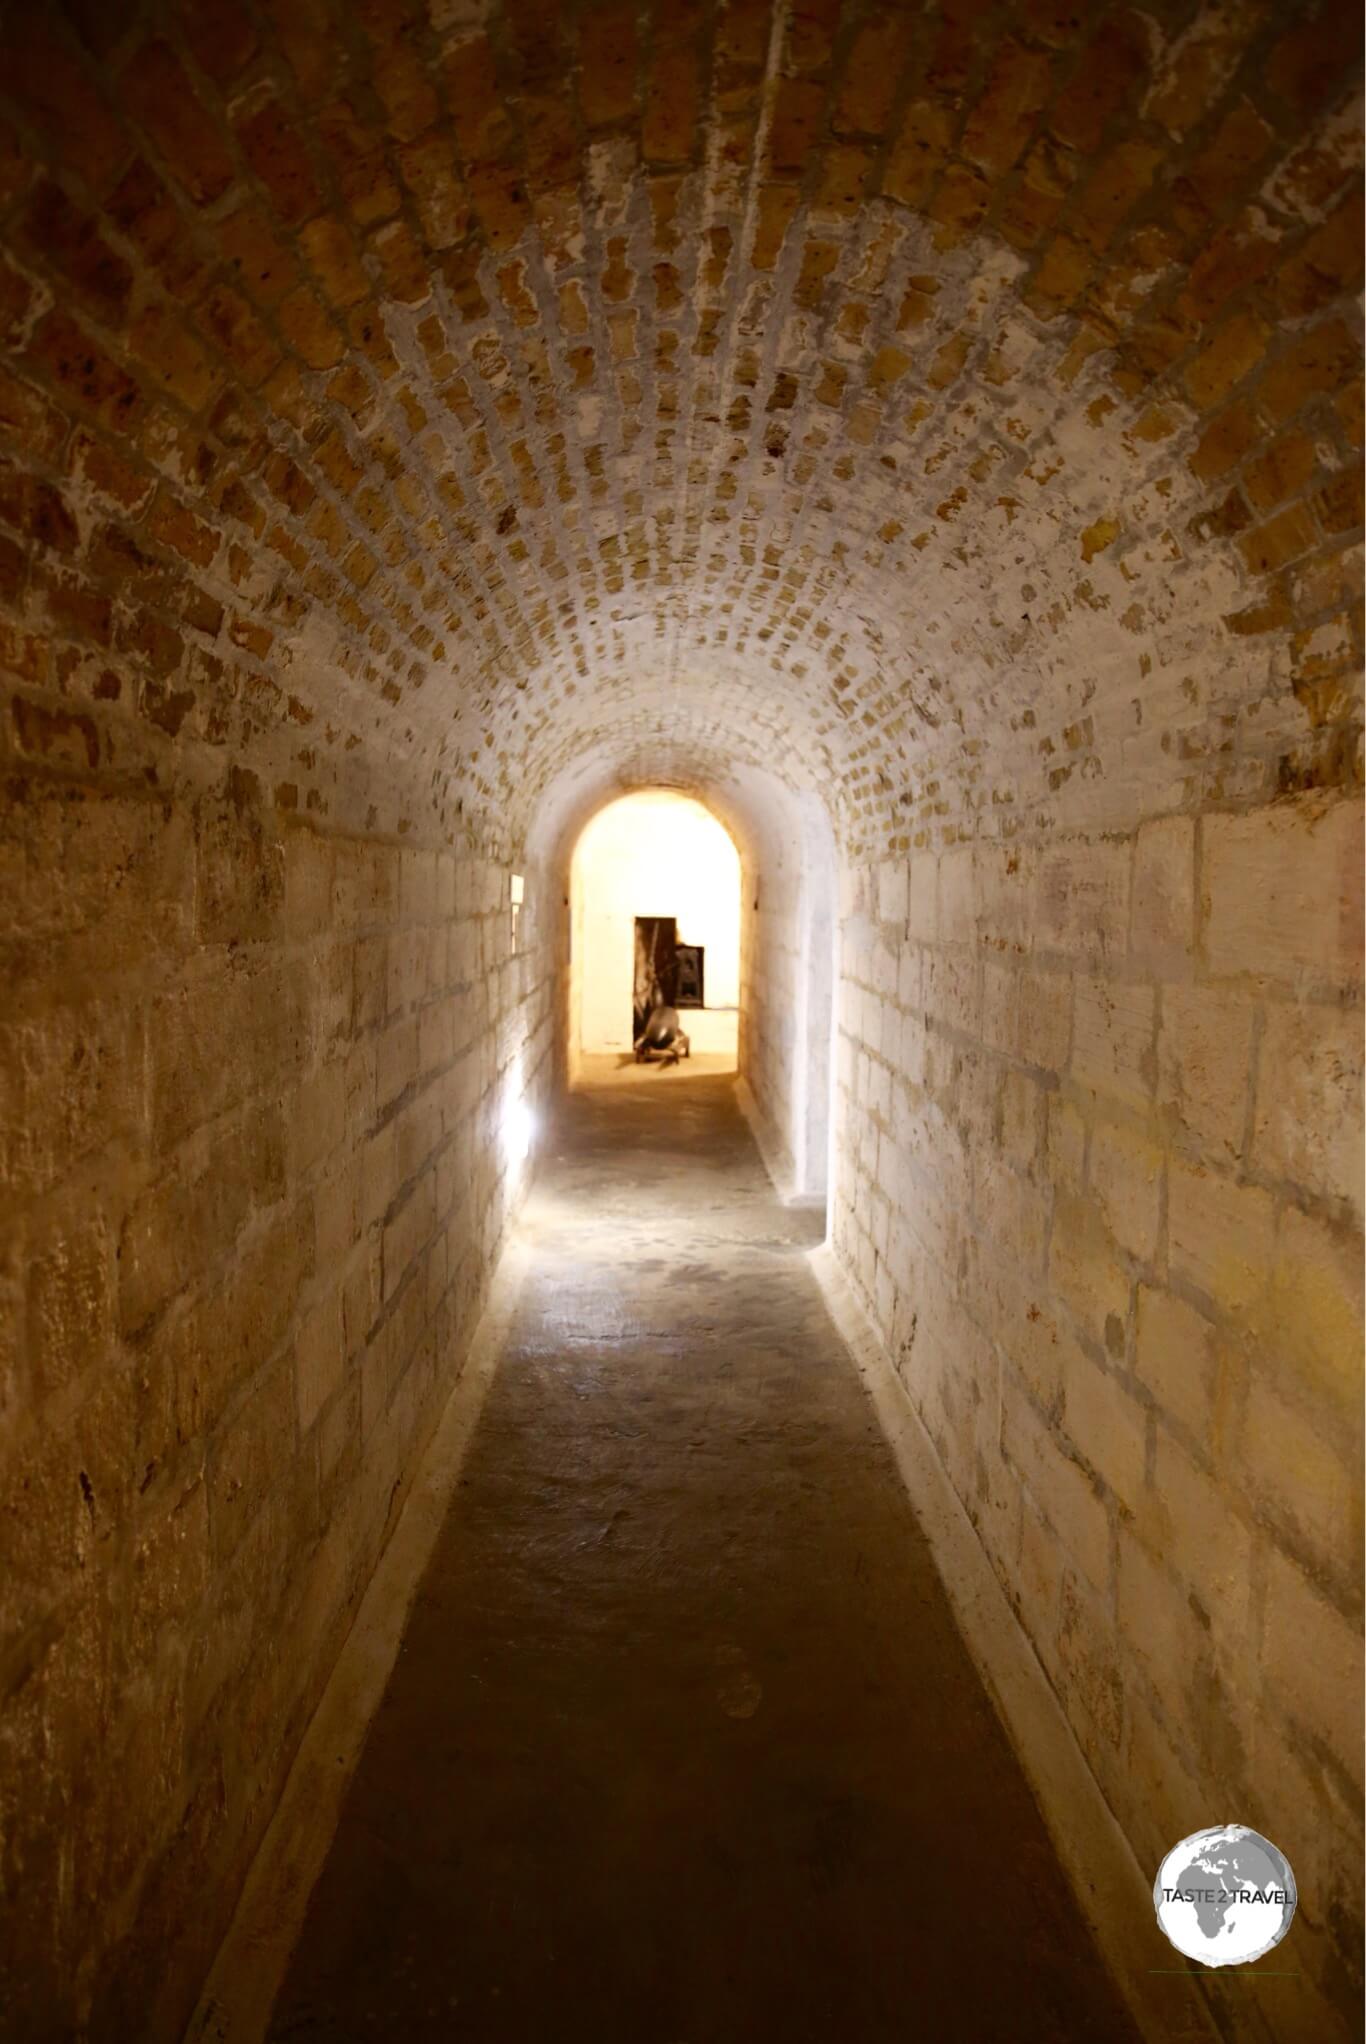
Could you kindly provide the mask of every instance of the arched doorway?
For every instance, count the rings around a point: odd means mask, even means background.
[[[651,1005],[661,999],[677,1009],[694,1059],[710,1071],[736,1070],[740,983],[741,873],[739,853],[727,830],[700,801],[671,789],[644,789],[611,801],[588,822],[574,847],[570,878],[569,1068],[571,1076],[628,1058]]]

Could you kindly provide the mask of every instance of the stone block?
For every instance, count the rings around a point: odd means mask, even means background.
[[[1084,978],[1076,983],[1070,1070],[1077,1083],[1112,1099],[1146,1110],[1154,1092],[1157,1072],[1156,1045],[1156,995],[1153,986]]]
[[[1222,1166],[1236,1165],[1243,1158],[1251,1081],[1254,1015],[1250,1002],[1223,988],[1171,985],[1163,987],[1158,1046],[1158,1103],[1173,1120],[1186,1147]]]
[[[882,861],[877,870],[877,914],[879,921],[902,930],[907,922],[909,894],[909,876],[907,864],[904,859]]]
[[[345,1139],[348,1127],[354,1126],[348,1111],[349,1096],[348,1065],[338,1058],[303,1078],[294,1094],[289,1117],[291,1175],[296,1179],[305,1177],[338,1149]]]
[[[1094,1588],[1103,1592],[1108,1586],[1110,1574],[1110,1517],[1090,1477],[1067,1454],[1056,1436],[1041,1423],[1022,1396],[1003,1396],[1002,1415],[1002,1449],[1029,1492],[1035,1508],[1051,1525],[1064,1552],[1077,1564]]]
[[[939,935],[938,883],[938,860],[928,853],[917,852],[912,855],[909,870],[908,909],[908,926],[911,937],[921,943],[935,943]]]
[[[1246,976],[1329,990],[1361,984],[1363,855],[1361,806],[1357,801],[1308,798],[1239,816],[1212,816],[1204,820],[1201,898],[1202,939],[1210,970],[1221,977]]]
[[[283,1132],[273,1111],[250,1114],[244,1122],[223,1131],[194,1162],[187,1159],[151,1183],[134,1203],[123,1226],[118,1253],[117,1327],[124,1336],[134,1336],[178,1294],[193,1282],[216,1275],[233,1255],[236,1237],[254,1209],[275,1204],[284,1188]]]
[[[1119,1246],[1140,1263],[1152,1265],[1158,1250],[1165,1163],[1164,1154],[1147,1135],[1122,1124],[1098,1122],[1092,1131],[1089,1166],[1089,1185],[1106,1223]]]
[[[1068,1307],[1081,1331],[1112,1354],[1122,1353],[1129,1313],[1131,1281],[1118,1246],[1094,1200],[1059,1194],[1055,1203],[1049,1254],[1049,1274],[1057,1298]]]
[[[295,1392],[299,1435],[307,1433],[344,1381],[347,1355],[343,1335],[340,1293],[330,1287],[298,1328],[294,1346]]]
[[[991,1256],[992,1271],[973,1283],[973,1292],[978,1308],[998,1345],[1005,1362],[1028,1391],[1036,1406],[1052,1414],[1061,1410],[1064,1381],[1080,1368],[1090,1367],[1069,1327],[1035,1297],[1027,1279],[1001,1275],[999,1259]]]
[[[293,1359],[286,1351],[276,1358],[254,1377],[233,1412],[231,1425],[218,1429],[208,1459],[208,1505],[214,1567],[221,1570],[230,1559],[254,1518],[272,1499],[287,1492],[297,1480],[298,1455]]]
[[[1284,1366],[1354,1426],[1360,1421],[1361,1365],[1364,1335],[1362,1254],[1358,1232],[1288,1205],[1281,1213],[1266,1317]]]
[[[1044,1122],[1045,1097],[1038,1081],[1028,1074],[1008,1069],[1001,1074],[997,1099],[997,1140],[1004,1155],[1020,1170],[1032,1170],[1040,1148],[1040,1135]]]
[[[377,1108],[383,1114],[418,1077],[418,1022],[414,1016],[391,1025],[378,1039],[376,1076]]]
[[[1125,1383],[1077,1350],[1071,1349],[1062,1383],[1064,1424],[1066,1433],[1086,1462],[1094,1469],[1122,1503],[1132,1511],[1137,1506],[1145,1483],[1147,1426],[1146,1412]]]
[[[1117,1606],[1119,1625],[1132,1660],[1143,1669],[1146,1679],[1165,1706],[1182,1713],[1184,1689],[1192,1674],[1198,1678],[1207,1650],[1207,1635],[1182,1586],[1122,1521],[1118,1539]]]
[[[1059,1660],[1064,1673],[1063,1691],[1071,1721],[1087,1759],[1097,1770],[1117,1752],[1123,1739],[1125,1716],[1124,1654],[1128,1643],[1117,1635],[1109,1599],[1096,1597],[1076,1571],[1066,1570],[1061,1585],[1058,1639]]]
[[[1028,1499],[1021,1498],[1019,1566],[1007,1587],[1013,1594],[1024,1628],[1051,1675],[1057,1668],[1057,1629],[1061,1579],[1065,1564],[1053,1530]]]
[[[112,1247],[104,1214],[97,1204],[88,1209],[84,1202],[48,1216],[29,1241],[25,1330],[28,1368],[34,1396],[39,1403],[54,1397],[102,1360],[113,1326]]]
[[[975,1218],[979,1225],[1024,1277],[1042,1278],[1049,1206],[1034,1185],[997,1157],[987,1153],[977,1159],[973,1168]]]
[[[1236,1481],[1216,1482],[1172,1435],[1158,1429],[1151,1491],[1154,1509],[1143,1514],[1139,1525],[1163,1560],[1199,1599],[1212,1640],[1227,1669],[1244,1666],[1250,1632],[1253,1536],[1243,1514],[1247,1506]]]
[[[1221,1342],[1215,1326],[1189,1303],[1167,1291],[1143,1284],[1138,1287],[1135,1344],[1135,1376],[1146,1388],[1163,1415],[1175,1421],[1204,1446],[1215,1445]]]
[[[186,1445],[196,1443],[215,1429],[255,1372],[282,1349],[303,1288],[315,1266],[311,1208],[302,1201],[244,1238],[220,1282],[184,1302],[156,1328],[145,1347],[139,1371],[138,1444],[134,1460],[141,1482],[152,1488]]]
[[[435,1173],[429,1171],[396,1207],[391,1217],[386,1220],[382,1240],[382,1289],[385,1302],[395,1295],[420,1251],[431,1238],[436,1224],[435,1195]]]
[[[970,1035],[974,1033],[979,1004],[978,988],[980,968],[972,954],[954,955],[942,949],[926,957],[924,977],[924,999],[927,1018],[947,1030]]]
[[[1275,1236],[1275,1205],[1270,1195],[1259,1187],[1239,1183],[1212,1170],[1173,1158],[1169,1165],[1168,1257],[1171,1273],[1197,1289],[1222,1312],[1264,1323]]]
[[[149,1020],[150,1105],[153,1138],[159,1150],[170,1151],[201,1125],[262,1090],[288,1084],[301,1067],[308,1027],[306,978],[300,968],[258,964],[244,957],[219,955],[154,1003]]]
[[[1361,1734],[1361,1653],[1359,1628],[1332,1606],[1292,1561],[1273,1553],[1267,1580],[1262,1666],[1268,1687],[1281,1701],[1298,1733],[1326,1746],[1360,1788],[1362,1777]]]
[[[1119,839],[1077,839],[1050,846],[1040,856],[1036,885],[1038,946],[1080,959],[1099,960],[1123,955],[1128,939],[1130,876],[1130,846]]]
[[[950,847],[939,857],[938,888],[938,942],[970,945],[975,943],[977,914],[976,895],[975,854],[971,846]]]
[[[1320,1412],[1315,1417],[1283,1398],[1262,1370],[1250,1381],[1240,1434],[1240,1451],[1249,1496],[1255,1508],[1285,1540],[1326,1570],[1349,1595],[1359,1595],[1362,1497],[1359,1442]]]
[[[133,1544],[129,1574],[128,1652],[134,1663],[147,1664],[154,1659],[162,1631],[187,1619],[199,1601],[208,1580],[210,1564],[208,1501],[205,1483],[197,1477],[150,1519]]]
[[[285,847],[249,793],[238,791],[234,782],[234,792],[227,801],[205,804],[198,815],[196,832],[197,920],[199,938],[206,944],[268,940],[281,934],[285,920]]]
[[[1362,1091],[1362,1018],[1359,1011],[1317,1005],[1295,1006],[1277,1004],[1267,1009],[1260,1043],[1251,1160],[1258,1172],[1288,1181],[1310,1194],[1341,1201],[1359,1216],[1363,1194]]]
[[[1191,817],[1164,817],[1141,825],[1135,839],[1128,955],[1144,972],[1155,978],[1180,979],[1188,976],[1192,968],[1195,934],[1195,823]]]
[[[337,917],[335,894],[336,851],[332,841],[302,829],[289,831],[284,840],[284,929],[290,937],[307,939],[332,927]]]
[[[0,1178],[17,1195],[36,1196],[61,1181],[80,1161],[122,1141],[138,1144],[145,1112],[146,1017],[138,1006],[114,1002],[61,1003],[35,1018],[0,1020]]]
[[[1059,1092],[1046,1095],[1047,1135],[1047,1166],[1050,1179],[1059,1188],[1075,1195],[1082,1194],[1088,1125],[1076,1106]]]
[[[982,1041],[994,1050],[1007,1055],[1016,1055],[1019,1036],[1020,973],[1014,967],[994,964],[987,960],[981,967],[981,1007],[975,1031]]]

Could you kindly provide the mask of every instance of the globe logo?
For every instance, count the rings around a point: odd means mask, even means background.
[[[1297,1892],[1293,1873],[1286,1858],[1268,1839],[1246,1826],[1234,1824],[1203,1830],[1184,1839],[1164,1857],[1154,1885],[1154,1903],[1159,1926],[1177,1951],[1210,1967],[1248,1964],[1272,1950],[1287,1934],[1296,1910]]]

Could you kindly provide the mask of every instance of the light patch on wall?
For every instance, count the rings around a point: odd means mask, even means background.
[[[525,1162],[530,1153],[535,1132],[535,1116],[524,1098],[521,1066],[518,1060],[510,1070],[503,1102],[501,1135],[505,1161],[511,1170]]]
[[[534,1130],[534,1116],[525,1102],[519,1099],[509,1103],[505,1123],[505,1142],[509,1163],[519,1163],[524,1162],[530,1152]]]
[[[674,918],[679,945],[701,947],[705,956],[704,1007],[681,1011],[695,1053],[718,1053],[735,1061],[738,1031],[740,896],[740,857],[727,831],[703,804],[673,791],[649,790],[620,798],[600,811],[585,828],[574,853],[571,888],[577,995],[571,1020],[574,1050],[590,1054],[631,1050],[636,917]]]

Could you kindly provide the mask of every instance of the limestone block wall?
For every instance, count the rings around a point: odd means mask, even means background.
[[[833,1214],[833,1242],[876,1324],[1108,1799],[1145,1868],[1187,1832],[1223,1817],[1260,1826],[1288,1852],[1301,1881],[1295,1962],[1311,1975],[1305,2007],[1286,1985],[1264,2011],[1275,2036],[1329,2035],[1359,2007],[1361,1730],[1361,809],[1356,800],[1312,794],[1245,811],[1158,815],[1126,833],[946,847],[863,867],[848,876],[839,1045],[842,1174]]]
[[[830,1157],[830,1116],[837,868],[831,820],[819,797],[757,781],[750,795],[755,819],[742,869],[742,979],[739,1062],[748,1109],[762,1135],[765,1154],[785,1190],[820,1199],[827,1194]]]
[[[0,2028],[7,2040],[177,2036],[290,1760],[477,1320],[522,1170],[504,1130],[510,1101],[544,1089],[551,1013],[534,919],[525,918],[512,956],[506,861],[481,846],[424,848],[319,826],[268,802],[248,769],[172,796],[133,782],[41,771],[10,753],[5,762],[0,913],[7,1000],[0,1022],[0,1327],[0,1981]]]
[[[757,864],[747,866],[742,876],[742,928],[739,1067],[761,1121],[769,1157],[780,1175],[793,1169],[794,1074],[799,1051],[797,1021],[801,964],[799,941],[799,875],[779,866],[766,871]]]

